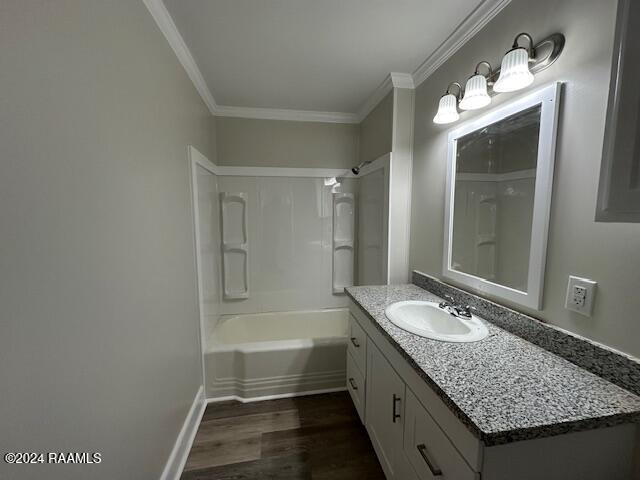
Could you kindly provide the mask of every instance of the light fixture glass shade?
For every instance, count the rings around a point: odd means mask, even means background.
[[[487,105],[492,101],[487,91],[487,80],[482,74],[476,74],[468,79],[465,88],[464,98],[460,102],[460,108],[464,110],[472,110],[479,109]]]
[[[439,124],[446,124],[454,122],[459,119],[459,115],[457,109],[457,99],[455,95],[449,93],[442,96],[439,102],[438,110],[433,120],[434,123]]]
[[[497,92],[512,92],[524,88],[532,83],[534,79],[533,75],[529,70],[529,54],[527,49],[520,47],[510,51],[503,57],[501,65],[500,75],[492,89]]]

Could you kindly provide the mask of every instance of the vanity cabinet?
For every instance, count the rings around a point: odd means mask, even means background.
[[[396,474],[397,467],[401,460],[405,398],[405,384],[386,359],[374,344],[369,344],[367,359],[367,384],[366,397],[369,401],[367,405],[365,424],[371,440],[387,478],[399,478]]]
[[[632,452],[637,427],[632,423],[492,446],[486,445],[467,428],[356,304],[350,302],[350,339],[347,356],[348,389],[360,417],[364,423],[387,480],[629,480]]]

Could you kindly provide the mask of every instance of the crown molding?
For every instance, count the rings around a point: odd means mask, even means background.
[[[234,117],[255,119],[280,120],[307,122],[342,123],[358,123],[359,119],[357,115],[352,113],[297,110],[285,109],[263,108],[228,106],[216,106],[215,115],[221,117]]]
[[[392,72],[386,76],[384,80],[373,92],[366,101],[362,104],[357,113],[358,123],[365,119],[368,114],[380,103],[393,88],[414,88],[414,84],[413,75],[406,73],[402,73]]]
[[[179,60],[212,115],[215,115],[217,105],[195,60],[179,32],[170,14],[161,0],[142,0]]]
[[[442,44],[414,71],[413,76],[415,87],[417,87],[436,71],[441,65],[455,53],[477,33],[491,20],[511,2],[511,0],[485,0],[474,9]]]
[[[392,84],[394,88],[411,89],[415,88],[414,84],[414,80],[412,74],[406,73],[391,72],[389,75],[391,79]]]

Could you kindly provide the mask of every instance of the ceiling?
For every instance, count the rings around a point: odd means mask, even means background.
[[[357,113],[391,72],[414,72],[470,15],[484,1],[478,0],[164,0],[164,4],[184,41],[217,105],[224,106]]]

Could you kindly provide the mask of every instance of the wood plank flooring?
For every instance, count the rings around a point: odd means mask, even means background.
[[[307,480],[331,480],[354,479],[381,480],[385,478],[374,452],[365,429],[358,417],[347,392],[334,393],[242,404],[234,401],[210,404],[206,410],[187,461],[181,480],[245,480],[250,479]]]

